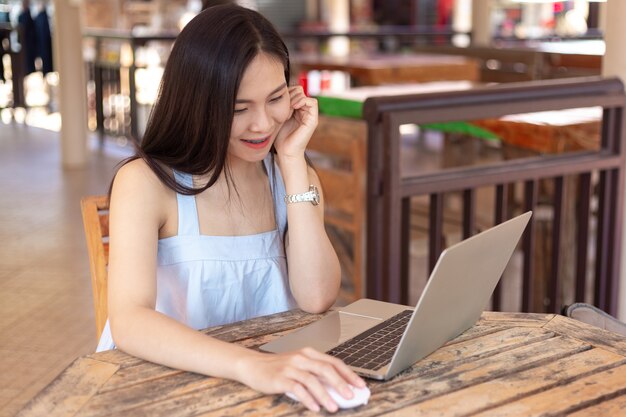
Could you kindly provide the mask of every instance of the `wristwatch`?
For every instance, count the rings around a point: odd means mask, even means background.
[[[314,205],[318,205],[320,201],[319,191],[315,185],[309,185],[309,191],[304,193],[287,195],[284,198],[285,203],[289,204],[292,203],[306,202],[310,202]]]

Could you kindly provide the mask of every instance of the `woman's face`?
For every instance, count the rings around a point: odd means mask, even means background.
[[[237,94],[234,111],[234,116],[230,136],[228,153],[230,158],[235,158],[249,162],[257,162],[263,160],[268,153],[281,127],[292,114],[287,84],[285,80],[283,64],[274,56],[261,52],[252,61],[245,71]]]

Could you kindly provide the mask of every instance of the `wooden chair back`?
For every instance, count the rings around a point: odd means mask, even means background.
[[[351,250],[341,243],[341,239],[333,233],[329,234],[347,275],[352,278],[353,292],[342,291],[342,298],[349,300],[361,298],[363,294],[365,241],[364,237],[365,223],[365,165],[366,127],[365,122],[327,116],[320,116],[320,122],[307,147],[308,154],[312,158],[323,188],[325,208],[325,223],[347,233],[351,238]]]
[[[87,196],[81,199],[81,208],[89,258],[97,334],[97,338],[99,339],[105,325],[108,316],[107,305],[107,270],[109,255],[109,245],[108,241],[109,231],[109,216],[108,212],[109,204],[108,196]]]

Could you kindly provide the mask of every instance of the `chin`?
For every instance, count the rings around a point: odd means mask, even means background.
[[[249,152],[243,153],[234,154],[230,154],[230,159],[234,161],[246,162],[251,163],[255,163],[262,162],[266,158],[269,153],[269,147],[267,150],[261,151],[253,154]]]

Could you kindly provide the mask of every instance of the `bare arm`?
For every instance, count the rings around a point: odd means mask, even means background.
[[[219,341],[206,337],[166,316],[155,311],[156,289],[156,265],[159,231],[167,217],[165,202],[175,197],[157,179],[142,161],[134,161],[121,169],[116,178],[112,193],[110,211],[110,256],[108,290],[109,294],[109,318],[113,336],[117,346],[121,349],[137,356],[173,367],[222,377],[233,378],[232,368],[225,367],[216,357],[207,355],[202,352],[223,350],[229,347]]]
[[[287,255],[291,290],[298,304],[303,310],[316,313],[327,310],[336,300],[340,284],[340,268],[337,256],[325,231],[323,215],[324,211],[324,200],[322,196],[319,206],[315,206],[308,202],[287,204],[288,228]],[[295,110],[293,116],[285,125],[276,143],[278,161],[285,184],[287,194],[296,194],[308,191],[310,184],[315,185],[321,190],[320,182],[313,169],[309,168],[304,157],[306,146],[317,125],[318,117],[317,100],[305,96],[300,87],[290,87],[291,104]]]
[[[320,384],[322,380],[344,393],[348,383],[363,387],[363,382],[341,362],[309,349],[281,355],[265,354],[209,337],[156,311],[156,265],[159,231],[167,221],[177,221],[176,216],[168,213],[167,204],[175,199],[174,194],[163,186],[145,164],[139,160],[124,166],[117,175],[113,189],[110,211],[110,256],[108,289],[109,293],[109,318],[114,341],[120,349],[138,357],[171,367],[213,376],[236,380],[265,393],[294,392],[311,410],[318,410],[321,403],[331,412],[338,408]]]

